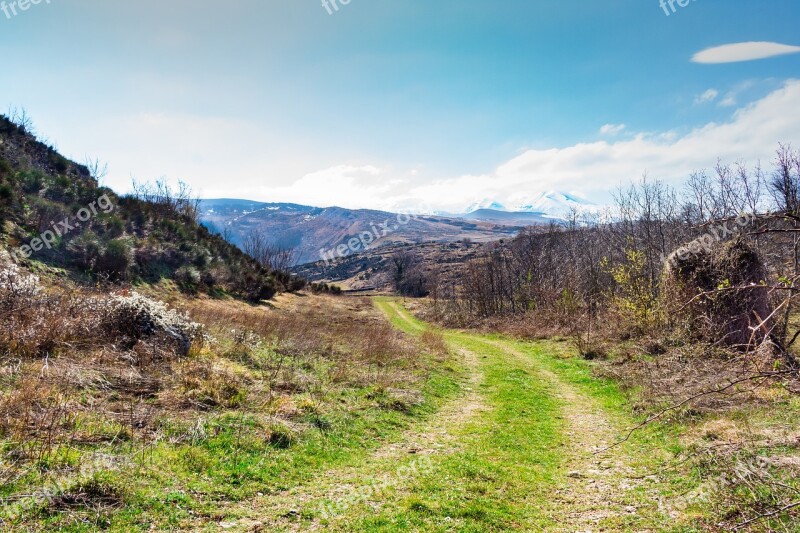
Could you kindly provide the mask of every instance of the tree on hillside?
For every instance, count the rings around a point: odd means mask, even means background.
[[[253,230],[247,234],[243,240],[242,245],[243,250],[261,264],[275,271],[282,272],[287,272],[297,263],[297,256],[296,251],[292,248],[279,246],[269,241],[265,234],[256,230]]]
[[[423,297],[428,295],[430,291],[429,284],[422,265],[422,259],[417,255],[407,250],[401,250],[392,255],[390,259],[390,265],[392,278],[395,290],[400,294],[404,296],[419,297]]]

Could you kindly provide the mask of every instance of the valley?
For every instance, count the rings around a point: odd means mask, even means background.
[[[377,237],[369,242],[370,247],[377,248],[386,244],[410,243],[417,244],[432,242],[449,243],[468,239],[479,243],[513,237],[523,227],[492,220],[470,220],[429,215],[412,216],[406,224],[397,222],[399,216],[404,220],[405,215],[371,210],[349,210],[336,207],[322,208],[285,204],[266,204],[237,200],[205,200],[200,203],[202,222],[217,233],[227,232],[231,242],[241,245],[253,232],[268,235],[272,245],[293,250],[296,264],[312,263],[334,255],[337,259],[357,254],[358,250],[351,250],[347,243],[365,232],[374,236],[377,230]],[[337,248],[344,246],[342,253],[336,253]]]
[[[800,119],[800,4],[797,0],[496,2],[333,0],[184,1],[0,0],[0,101],[0,412],[0,533],[362,533],[800,533]]]

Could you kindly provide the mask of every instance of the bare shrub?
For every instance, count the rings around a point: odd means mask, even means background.
[[[37,377],[26,377],[18,383],[16,387],[0,397],[0,435],[20,444],[27,451],[28,455],[37,458],[45,457],[59,442],[63,431],[71,427],[73,418],[67,399],[58,387],[43,383]]]
[[[262,265],[276,272],[288,272],[291,267],[295,266],[297,259],[297,254],[294,249],[280,246],[269,241],[265,234],[254,230],[245,236],[241,246],[243,250]]]
[[[435,331],[427,328],[420,338],[423,345],[433,354],[443,358],[449,355],[450,349],[441,332]]]
[[[0,351],[22,357],[45,357],[63,349],[90,345],[97,339],[96,327],[103,313],[102,308],[93,300],[82,295],[73,289],[58,287],[46,290],[41,285],[38,277],[21,273],[18,267],[12,265],[0,271],[0,317]]]
[[[399,365],[411,359],[409,345],[397,332],[392,326],[386,323],[374,324],[371,331],[359,331],[360,337],[356,337],[360,343],[359,351],[363,360],[369,363],[381,366]]]
[[[199,221],[199,200],[189,185],[182,181],[178,182],[177,188],[171,187],[163,177],[152,183],[141,183],[133,180],[133,197],[139,200],[150,204],[167,215],[177,214],[195,222]]]

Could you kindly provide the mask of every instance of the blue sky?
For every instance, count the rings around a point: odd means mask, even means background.
[[[800,4],[795,0],[697,0],[667,16],[657,0],[352,0],[331,14],[316,0],[154,1],[45,0],[9,18],[0,11],[0,105],[26,106],[42,134],[73,158],[98,157],[110,163],[106,184],[124,192],[132,178],[186,180],[206,197],[233,197],[351,207],[455,209],[486,197],[512,203],[554,188],[603,201],[612,187],[643,175],[677,182],[689,172],[724,160],[770,158],[779,141],[800,144],[800,83],[800,53],[737,62],[754,50],[732,48],[710,53],[712,63],[691,61],[695,54],[718,46],[759,41],[800,47]]]

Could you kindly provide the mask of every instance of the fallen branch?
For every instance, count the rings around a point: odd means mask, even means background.
[[[786,371],[767,372],[758,374],[735,380],[722,387],[712,390],[703,391],[684,400],[679,403],[666,408],[659,412],[651,416],[633,428],[629,430],[624,438],[607,447],[593,453],[594,456],[619,446],[624,443],[630,440],[634,433],[638,431],[669,413],[675,411],[700,398],[715,394],[720,394],[742,383],[759,379],[767,379],[794,373],[794,370],[784,370]]]
[[[744,522],[738,524],[733,528],[737,530],[741,529],[747,526],[760,521],[766,519],[782,514],[785,512],[797,507],[800,507],[800,501],[797,501],[772,512],[757,516]]]

